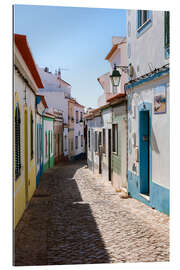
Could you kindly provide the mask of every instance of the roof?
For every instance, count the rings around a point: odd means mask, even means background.
[[[113,96],[106,101],[111,102],[122,97],[125,97],[127,95],[124,93],[119,93]]]
[[[126,91],[128,88],[132,88],[141,84],[152,80],[156,78],[158,78],[163,75],[164,75],[169,72],[170,66],[169,68],[169,63],[159,68],[155,68],[154,70],[150,72],[140,76],[135,79],[131,80],[127,83],[124,85]]]
[[[126,42],[126,38],[124,37],[119,37],[119,43],[118,41],[115,45],[114,43],[113,45],[107,56],[106,55],[105,60],[109,60],[110,58],[116,50],[118,48],[118,44],[119,45],[125,42]]]
[[[25,35],[15,34],[14,35],[14,40],[15,44],[17,47],[25,62],[38,88],[44,88],[44,87],[39,74],[35,63],[33,58],[32,54],[28,45],[27,39]]]
[[[75,105],[80,107],[84,108],[86,107],[80,104],[73,98],[68,98],[68,102],[74,103]]]
[[[40,75],[42,81],[44,85],[44,90],[50,91],[54,91],[63,92],[69,94],[70,92],[70,87],[72,86],[60,78],[58,77],[54,74],[53,73],[44,71],[44,68],[42,68],[38,67],[38,71]]]
[[[116,101],[118,101],[118,98],[120,102],[121,101],[123,100],[120,98],[125,98],[126,96],[126,94],[124,93],[119,93],[115,95],[107,100],[107,103],[89,112],[89,114],[85,115],[86,120],[87,119],[90,119],[94,117],[95,116],[101,115],[100,114],[102,109],[104,109],[114,104],[113,102]]]
[[[38,95],[40,94],[36,95],[40,97],[43,104],[45,108],[48,108],[48,106],[46,102],[45,97],[42,95]]]

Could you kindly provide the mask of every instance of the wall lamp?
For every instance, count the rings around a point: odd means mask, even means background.
[[[119,86],[121,75],[119,71],[116,69],[119,68],[123,71],[122,72],[128,73],[131,78],[133,75],[133,68],[131,63],[127,66],[118,66],[115,64],[114,63],[114,68],[112,74],[111,76],[110,74],[111,82],[112,80],[112,85],[115,87]]]

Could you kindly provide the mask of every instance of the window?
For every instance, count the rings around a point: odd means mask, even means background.
[[[113,142],[112,149],[113,147],[113,152],[117,154],[118,152],[118,125],[117,124],[113,124],[113,131],[112,129],[113,133]]]
[[[65,134],[64,139],[64,151],[67,151],[67,136]]]
[[[81,147],[83,147],[83,135],[81,135]]]
[[[147,20],[148,18],[148,13],[147,15],[148,11],[146,10],[138,10],[138,28],[142,26]]]
[[[95,131],[95,152],[97,152],[97,147],[98,149],[97,144],[97,131]]]
[[[84,121],[83,120],[83,114],[84,113],[80,112],[80,122]]]
[[[21,162],[21,153],[20,136],[20,129],[21,125],[20,127],[21,122],[20,115],[19,104],[16,104],[15,111],[15,179],[16,179],[20,176]]]
[[[71,140],[71,150],[73,153],[73,140]]]
[[[138,36],[141,34],[148,28],[152,25],[152,11],[146,10],[138,10],[137,13],[137,32]]]
[[[169,55],[169,51],[170,35],[170,29],[169,25],[170,27],[169,18],[169,11],[165,11],[164,14],[164,42],[165,52],[165,56],[167,59]]]
[[[76,111],[76,123],[80,122],[79,121],[79,113],[80,112]]]
[[[103,129],[103,153],[106,153],[106,143],[105,139],[107,138],[105,138],[106,132],[105,131],[107,130]]]
[[[102,132],[99,132],[98,141],[98,146],[102,145]]]
[[[30,119],[31,123],[31,161],[33,158],[33,124],[34,120],[33,122],[33,116],[31,111],[31,121]]]
[[[75,136],[75,148],[78,149],[78,136]]]
[[[90,130],[88,130],[88,146],[90,150]]]

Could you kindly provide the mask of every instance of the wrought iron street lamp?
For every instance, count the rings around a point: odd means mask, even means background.
[[[118,66],[115,64],[114,63],[114,68],[112,74],[111,76],[110,74],[110,76],[112,83],[113,87],[118,87],[120,82],[121,76],[120,72],[116,69],[119,68],[123,71],[122,72],[128,73],[126,72],[128,72],[131,78],[133,75],[133,68],[131,63],[127,66]]]

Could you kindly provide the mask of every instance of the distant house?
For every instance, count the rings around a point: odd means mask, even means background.
[[[49,108],[53,108],[59,110],[61,110],[63,114],[64,123],[63,124],[64,128],[63,133],[64,150],[64,154],[65,158],[66,156],[68,157],[69,150],[68,143],[68,99],[71,95],[71,85],[66,82],[61,78],[60,73],[59,74],[55,74],[51,73],[47,67],[45,68],[38,68],[42,81],[44,85],[44,89],[39,89],[39,93],[45,96],[47,103],[47,104]]]
[[[127,193],[127,124],[127,102],[124,87],[125,80],[127,75],[124,72],[121,77],[121,81],[119,86],[113,87],[111,82],[110,75],[114,68],[114,64],[119,65],[126,66],[126,37],[112,37],[112,47],[105,59],[110,63],[110,72],[107,73],[99,77],[98,80],[104,91],[104,95],[98,99],[98,108],[93,110],[89,110],[85,117],[87,122],[87,159],[89,168],[95,173],[101,174],[106,180],[111,181],[114,188],[118,191],[124,191]]]
[[[43,171],[45,171],[48,169],[53,167],[54,165],[54,123],[55,115],[46,109],[45,113],[43,115]]]
[[[84,106],[80,105],[75,99],[71,98],[69,98],[69,123],[68,128],[69,134],[68,132],[69,146],[69,158],[77,158],[84,155],[85,151],[85,147],[84,128]]]
[[[62,111],[54,109],[53,111],[54,117],[55,115],[54,122],[54,160],[55,164],[59,163],[60,161],[64,159],[63,138],[63,115]]]

